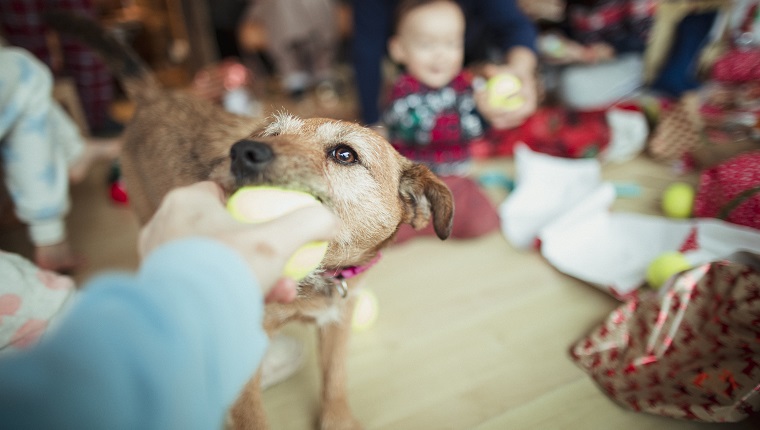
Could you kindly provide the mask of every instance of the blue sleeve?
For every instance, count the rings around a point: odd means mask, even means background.
[[[393,17],[396,1],[378,0],[363,0],[353,2],[354,34],[352,49],[352,54],[362,121],[366,126],[377,123],[380,118],[380,95],[382,83],[382,70],[381,65],[387,49],[387,42],[390,36]]]
[[[483,33],[471,40],[481,42],[483,37],[489,39],[499,47],[503,52],[517,46],[522,46],[536,51],[537,30],[534,24],[520,9],[516,0],[461,0],[460,2],[467,17],[467,33],[478,32]]]
[[[226,413],[258,366],[267,345],[267,338],[262,328],[263,304],[257,281],[241,257],[226,246],[208,239],[192,238],[173,242],[158,249],[145,260],[136,276],[112,274],[99,278],[86,286],[57,328],[46,335],[36,348],[0,359],[0,415],[3,428],[74,429],[204,429],[221,428]]]

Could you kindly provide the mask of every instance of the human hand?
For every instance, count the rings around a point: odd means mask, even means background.
[[[65,240],[57,244],[48,245],[35,247],[35,263],[39,268],[66,274],[75,270],[83,264],[83,259],[72,251],[68,241]]]
[[[597,63],[612,60],[615,56],[615,52],[614,48],[610,45],[604,42],[600,42],[591,44],[586,47],[585,58],[585,63]]]
[[[201,182],[189,186],[178,188],[167,194],[156,213],[140,233],[138,247],[140,255],[144,257],[159,246],[176,239],[193,236],[205,236],[219,241],[236,250],[247,262],[264,289],[265,301],[287,303],[295,298],[297,285],[295,280],[281,276],[287,259],[303,244],[318,240],[330,240],[337,231],[337,218],[322,206],[311,206],[261,224],[246,224],[236,221],[224,207],[224,194],[219,186],[212,182]]]
[[[529,17],[534,20],[543,20],[553,22],[560,22],[565,16],[565,12],[566,4],[565,0],[518,0],[518,5],[523,12]]]
[[[585,62],[587,54],[587,47],[560,34],[554,33],[548,33],[539,37],[538,42],[538,47],[543,60],[552,65],[562,65]]]
[[[209,66],[197,72],[193,79],[192,84],[189,89],[189,92],[200,98],[214,102],[219,102],[221,99],[225,91],[223,74],[219,68],[213,66]]]
[[[520,97],[525,101],[519,108],[511,110],[506,109],[490,104],[488,98],[488,91],[484,88],[476,88],[474,94],[475,101],[479,112],[491,126],[497,129],[507,129],[516,127],[524,123],[527,118],[535,112],[537,105],[537,86],[535,77],[533,73],[527,73],[521,69],[507,65],[494,65],[490,64],[483,67],[482,71],[484,79],[489,79],[500,74],[514,74],[521,82],[521,87],[514,97]]]

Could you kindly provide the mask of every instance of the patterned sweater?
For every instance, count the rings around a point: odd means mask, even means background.
[[[383,120],[388,130],[390,143],[403,155],[411,159],[425,164],[438,174],[452,174],[461,173],[470,159],[469,144],[472,140],[481,137],[484,132],[484,123],[482,117],[478,114],[473,96],[472,77],[469,73],[461,72],[448,85],[437,89],[429,88],[410,75],[404,74],[398,79],[392,90],[390,100],[384,113]]]

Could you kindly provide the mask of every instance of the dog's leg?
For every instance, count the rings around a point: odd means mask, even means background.
[[[348,404],[346,382],[347,378],[346,362],[348,343],[351,330],[351,320],[356,300],[353,296],[346,299],[341,314],[341,321],[334,323],[330,323],[320,326],[319,330],[320,360],[323,380],[322,393],[322,404],[320,422],[321,430],[352,430],[361,429],[362,425],[354,417]]]
[[[264,409],[263,410],[262,394],[260,384],[261,373],[259,369],[253,378],[247,383],[238,399],[230,412],[232,424],[227,427],[236,430],[265,430],[269,428]]]

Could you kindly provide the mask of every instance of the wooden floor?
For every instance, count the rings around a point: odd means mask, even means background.
[[[603,291],[555,271],[536,251],[517,251],[498,233],[474,240],[441,242],[433,239],[419,239],[387,250],[381,262],[369,274],[368,284],[379,300],[379,318],[370,329],[353,335],[348,361],[350,404],[367,429],[409,430],[466,429],[669,429],[760,429],[760,417],[738,424],[718,426],[692,423],[632,412],[615,405],[567,355],[571,345],[604,319],[619,303]],[[100,271],[116,269],[134,270],[137,264],[135,248],[137,224],[128,208],[115,205],[108,199],[106,178],[109,165],[97,165],[87,181],[72,188],[73,209],[67,221],[73,246],[88,258],[88,264],[76,277],[81,284]],[[290,379],[265,391],[266,407],[273,429],[315,429],[319,390],[313,328],[291,324],[284,331],[303,340],[308,354],[306,365]],[[641,157],[629,163],[604,167],[604,178],[637,183],[643,188],[640,197],[618,200],[613,210],[656,214],[658,194],[673,178],[668,168]],[[2,230],[0,247],[28,254],[23,227]],[[512,176],[514,167],[510,159],[488,161],[478,166],[481,172],[499,171]],[[496,203],[505,197],[504,191],[488,190]]]
[[[382,261],[369,273],[368,286],[379,299],[379,317],[370,330],[353,334],[349,360],[349,394],[355,413],[368,429],[407,430],[436,429],[708,429],[713,428],[760,429],[760,417],[734,425],[698,424],[628,411],[614,404],[568,356],[570,346],[604,319],[620,303],[594,287],[555,271],[537,252],[516,250],[498,233],[475,240],[443,242],[431,238],[420,239],[386,250]],[[291,379],[265,392],[267,409],[274,429],[311,429],[318,410],[318,377],[313,330],[299,325],[288,327],[288,332],[303,339],[312,354],[306,367]],[[642,187],[641,197],[618,200],[613,210],[657,214],[657,199],[662,189],[672,180],[669,169],[642,157],[629,163],[604,167],[604,178],[636,183]],[[512,175],[514,166],[511,160],[492,160],[479,166],[481,172],[499,171]],[[491,193],[495,201],[501,201],[499,193]]]

